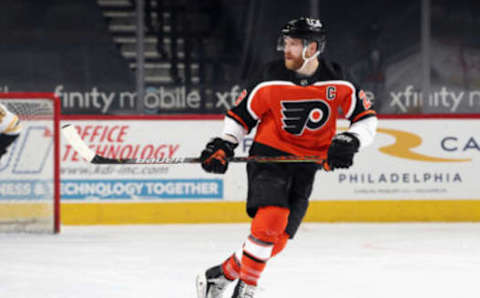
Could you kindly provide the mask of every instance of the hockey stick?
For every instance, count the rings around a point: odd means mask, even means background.
[[[201,159],[197,157],[186,157],[164,158],[148,158],[116,159],[104,157],[95,153],[94,151],[90,149],[80,136],[72,125],[68,124],[62,127],[62,132],[68,142],[76,152],[90,163],[97,164],[172,164],[195,163],[202,163]],[[227,160],[230,162],[266,162],[283,163],[287,162],[302,163],[308,162],[318,163],[325,167],[325,160],[317,156],[280,156],[276,157],[260,156],[250,156],[246,157],[234,157]]]

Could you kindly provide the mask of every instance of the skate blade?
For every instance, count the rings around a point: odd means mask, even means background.
[[[199,273],[196,278],[196,282],[197,298],[207,298],[206,294],[207,290],[207,282],[206,277],[204,273]]]

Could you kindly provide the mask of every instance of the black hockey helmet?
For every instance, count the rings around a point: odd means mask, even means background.
[[[318,47],[318,51],[322,53],[324,49],[326,41],[326,30],[324,25],[319,19],[306,17],[300,17],[300,18],[291,20],[282,28],[280,38],[279,36],[277,47],[278,50],[283,50],[283,40],[286,35],[293,38],[299,38],[304,40],[304,44],[305,46],[312,42],[316,42]]]

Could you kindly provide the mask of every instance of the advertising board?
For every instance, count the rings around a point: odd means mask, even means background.
[[[476,179],[476,170],[479,166],[480,140],[473,132],[480,130],[480,121],[471,118],[455,119],[428,118],[424,119],[380,119],[375,142],[355,156],[354,166],[347,170],[336,170],[332,172],[318,171],[311,199],[311,210],[307,217],[315,219],[317,213],[321,213],[320,220],[326,216],[328,221],[347,220],[372,220],[391,221],[412,218],[407,214],[397,216],[391,213],[391,202],[409,210],[416,209],[418,204],[427,204],[418,220],[427,217],[442,220],[436,214],[442,210],[439,205],[452,202],[473,211],[471,203],[477,208],[480,201],[480,191]],[[82,160],[63,139],[61,153],[62,201],[69,211],[68,203],[88,205],[102,203],[102,215],[108,213],[107,206],[115,206],[116,213],[127,212],[125,216],[131,218],[134,203],[149,203],[150,209],[160,208],[171,221],[176,222],[175,214],[182,218],[189,214],[187,222],[206,221],[211,218],[245,220],[244,207],[247,191],[245,164],[230,164],[228,172],[224,175],[205,173],[198,164],[158,165],[94,165]],[[64,123],[73,124],[85,142],[99,154],[112,158],[152,158],[197,157],[210,138],[221,134],[223,123],[221,119],[125,119],[116,120],[109,118],[97,121],[64,119]],[[249,134],[236,150],[236,156],[246,156],[253,140]],[[190,208],[202,208],[207,204],[215,207],[203,215],[197,214],[192,217]],[[335,217],[329,209],[338,210],[346,207],[345,216]],[[162,221],[154,211],[149,211],[152,222]],[[348,123],[341,119],[338,123],[339,131],[347,128]],[[453,218],[469,218],[464,211],[458,211]],[[369,206],[368,215],[362,215],[364,206]],[[389,217],[378,218],[388,210]],[[120,206],[129,211],[119,211]],[[169,209],[173,205],[181,209]],[[175,205],[168,203],[180,203],[184,205]]]
[[[480,191],[476,186],[475,171],[479,164],[480,139],[471,132],[480,130],[480,122],[474,119],[385,119],[380,120],[375,143],[355,156],[354,166],[348,170],[338,170],[331,172],[318,171],[312,200],[432,199],[470,199],[480,197]],[[82,160],[69,144],[62,143],[61,149],[62,196],[64,200],[127,200],[214,199],[244,201],[247,190],[244,164],[231,164],[226,176],[205,173],[198,164],[164,165],[93,165]],[[94,124],[90,121],[71,121],[85,142],[99,154],[112,158],[170,158],[186,156],[198,156],[209,138],[221,134],[222,120],[187,120],[169,121],[157,120],[121,121],[99,121]],[[246,156],[253,140],[249,135],[236,150],[236,156]],[[347,121],[339,121],[338,129],[346,129]]]

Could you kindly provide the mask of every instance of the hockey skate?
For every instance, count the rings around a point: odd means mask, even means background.
[[[257,288],[256,286],[246,284],[246,283],[241,280],[239,280],[234,290],[234,292],[232,298],[254,298],[254,295]]]
[[[231,281],[224,276],[221,265],[213,267],[209,269],[204,273],[197,275],[196,280],[197,298],[221,298],[223,293],[228,285]]]

